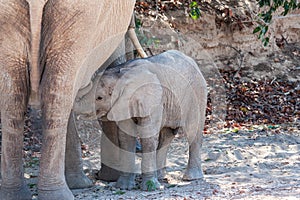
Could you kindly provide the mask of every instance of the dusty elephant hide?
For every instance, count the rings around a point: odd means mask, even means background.
[[[190,146],[188,166],[183,179],[190,180],[202,178],[200,151],[202,140],[202,133],[205,117],[205,113],[207,93],[205,81],[197,65],[192,59],[177,51],[167,51],[167,52],[148,58],[135,60],[106,70],[97,84],[96,97],[96,107],[98,116],[104,116],[104,121],[107,120],[115,123],[116,131],[108,133],[118,135],[109,137],[118,138],[117,142],[105,143],[105,149],[110,148],[109,160],[103,160],[105,165],[120,171],[120,176],[117,182],[117,187],[124,189],[131,189],[135,187],[134,179],[135,169],[133,169],[134,164],[136,137],[140,137],[143,151],[142,166],[143,181],[142,182],[142,189],[147,190],[148,188],[147,183],[149,180],[155,183],[155,187],[159,187],[159,183],[157,179],[157,171],[163,173],[165,165],[165,161],[168,147],[175,134],[180,133],[186,134]]]

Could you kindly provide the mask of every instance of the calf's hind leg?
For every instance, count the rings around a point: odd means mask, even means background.
[[[159,180],[161,180],[165,177],[166,171],[166,165],[167,153],[170,145],[176,134],[174,134],[174,132],[172,129],[168,128],[163,128],[160,132],[159,138],[159,142],[156,154],[157,156],[157,176]]]
[[[188,165],[183,177],[183,180],[192,180],[201,179],[203,178],[203,174],[201,166],[201,157],[202,137],[202,133],[196,133],[196,136],[195,134],[193,139],[193,137],[189,137],[188,133],[187,135],[189,143],[189,154]]]

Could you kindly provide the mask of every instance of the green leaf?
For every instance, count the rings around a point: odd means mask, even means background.
[[[154,181],[153,180],[149,180],[146,182],[147,190],[148,191],[155,191],[156,189],[156,185]]]
[[[176,184],[170,184],[165,187],[169,188],[173,188],[177,186]]]
[[[190,10],[189,14],[191,18],[195,20],[200,18],[201,14],[201,12],[199,8],[198,3],[194,1],[192,1],[190,5],[191,10]]]
[[[271,129],[275,129],[281,127],[278,125],[268,125],[268,128]]]
[[[289,13],[290,7],[290,5],[286,0],[283,7],[284,8],[284,12],[282,13],[281,14],[285,16],[286,14],[287,16],[288,11]]]
[[[33,183],[29,183],[28,185],[30,189],[31,188],[32,189],[33,188],[37,185]]]
[[[267,32],[269,27],[268,26],[264,26],[261,30],[263,35],[265,35]]]
[[[272,15],[273,11],[270,9],[269,11],[261,15],[264,16],[262,18],[266,23],[270,23],[272,19]]]
[[[122,195],[126,193],[125,191],[119,190],[115,192],[114,191],[113,195]]]
[[[197,8],[192,10],[191,10],[189,14],[190,14],[191,18],[195,20],[200,18],[201,14],[199,9]]]
[[[196,1],[192,1],[190,4],[190,8],[193,8],[198,7],[198,3]]]
[[[239,129],[237,128],[235,128],[231,130],[233,133],[238,133],[239,131]]]
[[[261,26],[256,27],[253,31],[253,35],[254,34],[258,32],[261,31]]]
[[[135,25],[137,29],[141,28],[142,26],[142,21],[140,19],[136,18],[135,19]]]
[[[259,4],[259,7],[268,6],[270,6],[270,0],[257,0]]]
[[[264,46],[267,46],[269,43],[269,37],[265,37],[267,38],[263,38],[262,41]]]
[[[290,8],[294,10],[295,9],[297,8],[297,1],[295,0],[291,0],[289,4]],[[300,4],[300,3],[299,2],[299,4]]]

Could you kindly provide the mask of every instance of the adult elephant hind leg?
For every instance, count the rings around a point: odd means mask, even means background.
[[[86,188],[94,186],[93,185],[92,181],[87,177],[83,171],[83,162],[81,154],[81,145],[80,141],[79,134],[77,131],[73,111],[72,111],[69,119],[67,133],[66,149],[65,170],[65,174],[67,183],[70,189],[79,189]]]

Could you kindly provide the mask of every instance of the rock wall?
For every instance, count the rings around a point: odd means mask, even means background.
[[[138,16],[143,22],[143,26],[152,26],[154,20],[161,19],[170,24],[171,27],[185,35],[193,38],[203,46],[209,53],[215,57],[227,55],[230,55],[234,48],[243,52],[260,53],[277,51],[279,48],[276,44],[276,40],[279,41],[284,37],[288,43],[300,42],[300,10],[297,10],[285,17],[273,17],[273,21],[269,29],[268,35],[270,38],[270,42],[267,47],[263,47],[262,42],[256,38],[258,36],[253,34],[253,30],[258,25],[254,22],[257,11],[257,6],[256,1],[250,0],[236,1],[223,2],[213,6],[213,4],[219,1],[212,1],[208,2],[210,6],[217,9],[204,11],[198,20],[191,19],[188,15],[188,11],[181,9],[173,11],[170,10],[154,19],[150,17]]]
[[[225,7],[220,9],[224,11],[220,13],[210,12],[203,12],[201,17],[197,20],[194,20],[189,17],[186,10],[167,11],[166,15],[155,18],[139,16],[143,23],[144,34],[148,34],[147,38],[154,38],[158,36],[159,45],[152,45],[152,53],[155,54],[168,49],[178,49],[180,37],[179,35],[183,35],[192,38],[198,45],[193,44],[188,55],[196,59],[201,66],[206,66],[207,60],[213,60],[219,69],[228,67],[237,70],[241,70],[240,77],[246,79],[262,79],[266,78],[270,79],[279,78],[288,79],[294,81],[300,80],[297,75],[300,71],[300,10],[297,10],[285,17],[274,17],[267,34],[270,39],[268,46],[264,47],[262,43],[253,32],[257,24],[253,22],[256,10],[256,5],[253,1],[249,2],[245,0],[242,5],[236,4],[236,7],[223,6]],[[202,71],[206,70],[209,78],[216,72],[207,67],[203,67]],[[193,52],[200,51],[205,51],[205,54],[193,56]],[[161,24],[171,27],[170,30],[162,28]],[[248,3],[245,7],[245,2]]]
[[[268,35],[270,38],[270,42],[267,47],[263,47],[262,43],[253,32],[256,25],[249,21],[250,19],[244,22],[243,21],[230,23],[218,22],[220,21],[216,15],[203,13],[203,16],[198,20],[192,20],[191,18],[180,15],[173,20],[175,26],[181,33],[189,35],[202,44],[205,49],[212,55],[216,57],[229,53],[233,50],[227,47],[233,47],[243,52],[259,53],[279,51],[280,49],[277,45],[278,41],[282,40],[282,35],[288,43],[300,42],[300,10],[294,12],[288,16],[280,18],[281,17],[275,17],[273,23],[270,25]]]

